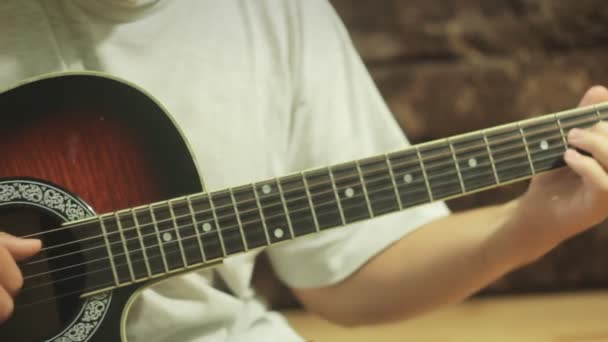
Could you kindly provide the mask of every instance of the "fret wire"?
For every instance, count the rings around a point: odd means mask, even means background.
[[[246,253],[249,249],[248,245],[245,238],[245,235],[242,223],[240,217],[235,198],[233,192],[233,190],[234,189],[230,188],[228,189],[235,213],[236,218],[238,227],[240,232],[242,242],[243,244],[244,250]]]
[[[385,153],[384,156],[391,179],[395,193],[399,208],[399,210],[403,210],[404,208],[400,197],[399,190],[397,185],[395,176],[392,168],[392,164],[389,157],[387,153]]]
[[[567,150],[568,148],[568,144],[566,139],[566,135],[564,131],[560,120],[557,114],[554,114],[553,116],[556,121],[560,131],[561,138],[563,142],[564,146],[564,150]]]
[[[561,149],[562,137],[558,126],[555,117],[544,117],[535,121],[534,124],[523,128],[526,139],[526,143],[530,152],[532,161],[534,166],[535,173],[549,169],[554,167],[554,161],[541,161],[539,159],[549,147],[557,146]]]
[[[118,275],[116,270],[116,266],[114,262],[114,257],[111,251],[107,231],[105,225],[103,221],[104,216],[100,216],[99,215],[98,220],[102,229],[102,231],[106,245],[106,247],[108,254],[111,266],[114,279],[116,286],[120,286],[120,281],[119,283]]]
[[[560,117],[564,124],[564,128],[567,124],[570,128],[587,128],[592,126],[596,122],[597,113],[587,112],[565,112],[561,113],[557,113]]]
[[[292,223],[287,205],[282,187],[278,178],[275,178],[275,182],[280,196],[280,198],[284,211],[289,230],[291,235],[291,239],[295,239],[295,236]]]
[[[309,189],[311,193],[312,201],[314,205],[320,228],[320,229],[324,229],[328,227],[333,227],[340,226],[342,222],[340,214],[340,208],[339,203],[336,197],[336,193],[333,189],[333,184],[330,177],[328,168],[318,168],[320,169],[310,170],[305,173],[308,183]]]
[[[505,139],[507,140],[495,142],[498,144],[507,144],[513,141],[510,139]],[[441,158],[439,157],[444,157],[440,154],[439,154],[435,156],[430,156],[433,157],[438,157],[440,158],[436,158],[432,159],[432,161],[436,161],[434,160]],[[477,132],[473,132],[471,133],[475,133]],[[428,157],[427,159],[429,159]]]
[[[390,194],[392,195],[396,195],[389,168],[387,163],[386,154],[380,154],[369,158],[360,159],[360,165],[363,176],[366,183],[366,187],[371,204],[371,206],[375,216],[379,216],[389,212],[394,212],[400,209],[396,196],[393,201],[390,201],[390,197],[386,200],[382,200],[382,196]]]
[[[340,215],[341,219],[342,225],[346,225],[346,221],[345,219],[343,210],[339,196],[339,193],[335,182],[335,178],[333,172],[330,167],[328,168],[330,180],[333,189]]]
[[[264,214],[262,208],[258,192],[256,187],[254,183],[250,183],[253,190],[255,199],[260,216],[262,225],[264,230],[265,237],[268,245],[272,244],[269,236],[269,231],[266,223],[266,219]]]
[[[453,145],[450,138],[447,138],[446,140],[450,149],[452,156],[452,158],[456,167],[457,175],[458,178],[461,186],[462,194],[466,193],[466,187],[465,187],[460,168]]]
[[[558,155],[553,155],[555,156],[551,156],[554,157]],[[448,175],[443,175],[446,176]],[[447,177],[442,177],[445,178]],[[527,162],[526,163],[527,165]]]
[[[310,206],[311,212],[315,226],[317,232],[320,232],[320,228],[316,214],[313,202],[312,201],[312,196],[311,196],[307,180],[303,172],[300,172],[300,175],[303,181],[304,187],[308,200]]]
[[[544,140],[561,139],[562,135],[558,131],[559,125],[558,125],[556,116],[554,116],[546,121],[535,124],[524,128],[525,135],[528,140],[529,146],[536,146],[536,143],[541,142]]]
[[[486,146],[487,152],[489,156],[490,163],[492,168],[496,184],[500,184],[500,182],[495,163],[494,159],[492,155],[491,148],[485,130],[482,130],[483,139]]]
[[[497,151],[493,151],[494,153],[498,152],[502,152],[505,153],[510,150],[513,150],[513,148],[507,148]],[[558,138],[559,136],[555,135],[557,136],[550,136],[547,138]],[[572,125],[566,128],[578,127],[577,125]],[[531,134],[525,134],[529,136]],[[535,142],[540,142],[540,140],[539,140]],[[561,125],[564,127],[566,126]]]
[[[220,242],[220,246],[222,250],[223,256],[226,257],[227,255],[225,245],[222,234],[221,233],[221,229],[217,215],[215,206],[213,202],[212,195],[210,192],[208,195],[208,197],[210,208],[212,213],[216,228],[216,232],[218,236]]]
[[[153,227],[156,232],[156,236],[158,243],[159,248],[161,253],[163,264],[167,273],[169,272],[169,268],[167,262],[163,244],[160,237],[160,232],[158,226],[158,222],[157,222],[153,207],[153,204],[149,204],[148,207],[151,216],[151,220],[153,225]]]
[[[135,208],[130,209],[130,210],[132,218],[133,218],[134,224],[142,250],[142,254],[143,254],[147,272],[149,277],[151,277],[152,273],[148,258],[147,253],[144,242],[143,237],[141,233],[141,228],[135,212]]]
[[[169,200],[167,203],[171,217],[171,218],[176,236],[177,236],[178,244],[181,254],[183,263],[185,268],[188,268],[188,264],[183,245],[181,235],[179,231],[174,211],[172,203],[173,200]],[[194,226],[195,230],[196,232],[196,226]]]
[[[502,145],[507,144],[509,147],[502,149],[498,149],[500,150],[493,151],[493,153],[500,152],[505,153],[508,151],[513,149],[513,145],[508,145],[514,141],[511,139],[507,139],[505,140],[501,140],[493,143],[496,144]],[[530,134],[526,134],[527,136]],[[484,139],[487,140],[487,139],[488,138]],[[575,127],[577,126],[572,126]],[[520,139],[519,137],[518,139]],[[432,170],[432,167],[431,168]]]
[[[530,170],[531,168],[532,175],[535,175],[535,168],[534,168],[531,156],[528,145],[526,140],[525,135],[521,126],[520,122],[517,122],[517,126],[521,135],[522,140],[524,144],[524,148],[525,148],[530,165]]]
[[[452,172],[448,173],[445,173],[431,179],[434,181],[434,182],[441,178],[446,178],[454,173]],[[522,165],[524,164],[511,164],[510,166],[505,169],[508,170],[515,166]],[[498,161],[500,162],[504,162],[512,159],[514,158],[505,158],[507,159],[502,159]],[[440,185],[444,185],[449,184],[451,183],[437,183]],[[524,163],[529,166],[529,162],[526,160]],[[539,161],[543,161],[547,159],[545,158],[544,158],[539,160]],[[558,156],[560,155],[552,155],[552,158]],[[464,178],[467,179],[468,181],[468,178]],[[420,190],[423,191],[425,190]]]
[[[453,181],[451,180],[447,182],[439,182],[440,179],[448,179],[449,174],[447,174],[440,177],[438,177],[433,181],[440,186],[446,185],[449,184],[453,184]],[[407,192],[400,190],[401,193],[409,194],[413,194],[422,192],[426,192],[422,186],[421,187],[417,187],[411,191]],[[409,207],[416,205],[424,203],[428,203],[429,201],[425,199],[424,198],[421,202],[417,202],[414,204]],[[519,164],[515,164],[515,166],[522,165],[528,165],[527,161]],[[553,158],[557,155],[554,155],[550,157]],[[529,173],[528,176],[524,176],[524,178],[529,176]],[[517,179],[523,179],[521,177]]]
[[[191,200],[191,196],[187,196],[185,197],[189,212],[193,225],[195,234],[200,248],[201,255],[203,262],[207,262],[207,259],[206,254],[204,250],[203,245],[200,234],[199,233],[199,225],[197,221],[196,221],[194,208],[193,208]]]
[[[127,264],[132,281],[135,281],[136,279],[133,269],[129,251],[127,247],[127,245],[124,234],[122,224],[119,217],[119,212],[115,212],[114,215],[113,215],[117,223],[117,227],[125,253]]]
[[[430,203],[434,200],[428,178],[424,165],[420,151],[420,150],[418,146],[414,146],[414,147],[416,151],[420,166],[423,176],[427,189]]]
[[[370,218],[374,218],[374,214],[372,209],[370,200],[368,194],[367,189],[363,175],[360,165],[359,160],[356,160],[355,163],[358,174],[361,184],[362,190],[364,194],[364,198],[366,201],[367,207],[369,212]]]
[[[602,120],[601,115],[597,106],[598,105],[593,105],[593,107],[598,118],[598,122],[601,122]]]

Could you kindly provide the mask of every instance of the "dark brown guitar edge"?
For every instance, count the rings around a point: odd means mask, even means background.
[[[142,90],[125,81],[97,73],[65,73],[28,80],[0,94],[0,111],[3,123],[0,128],[0,153],[9,163],[0,164],[0,178],[35,178],[56,184],[79,196],[99,213],[114,211],[203,191],[203,185],[192,153],[176,124],[158,102]],[[121,323],[125,306],[135,291],[148,284],[137,284],[113,291],[111,304],[101,325],[88,342],[121,341]],[[31,321],[41,320],[45,317],[30,317]],[[25,235],[17,231],[8,231],[17,235]]]

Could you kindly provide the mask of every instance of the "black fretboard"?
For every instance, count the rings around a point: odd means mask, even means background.
[[[88,224],[95,227],[93,231],[103,237],[107,259],[109,287],[115,287],[211,263],[232,255],[263,247],[434,201],[452,198],[523,179],[564,165],[562,157],[568,146],[566,138],[567,131],[575,127],[588,127],[605,118],[608,113],[608,104],[595,106],[554,114],[413,146],[400,151],[371,157],[205,194],[199,194],[101,216]]]

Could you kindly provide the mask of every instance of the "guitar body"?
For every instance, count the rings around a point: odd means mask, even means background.
[[[121,81],[95,74],[63,74],[28,82],[0,94],[0,229],[17,236],[25,236],[60,227],[63,222],[81,219],[91,215],[123,209],[202,191],[202,184],[192,156],[184,139],[165,111],[145,93]],[[129,299],[142,286],[138,284],[100,293],[87,298],[80,298],[84,286],[95,279],[88,279],[86,265],[51,273],[44,279],[32,277],[45,286],[34,287],[26,277],[23,291],[18,298],[13,317],[0,327],[0,341],[20,341],[25,342],[120,341],[123,337]],[[88,254],[79,251],[78,232],[61,231],[43,236],[50,240],[60,237],[74,243],[46,251],[34,257],[36,263],[24,266],[32,274],[43,274],[57,256],[70,254],[71,264],[87,264]],[[65,284],[60,280],[77,276],[82,277],[81,281]],[[46,246],[54,243],[42,240]]]

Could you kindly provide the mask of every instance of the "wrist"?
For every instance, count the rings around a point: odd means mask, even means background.
[[[533,213],[531,213],[523,202],[518,198],[502,205],[497,216],[496,222],[498,226],[490,236],[486,248],[485,256],[488,262],[503,268],[509,271],[532,262],[549,251],[559,243],[559,241],[554,241],[539,233],[537,228],[540,223]]]

